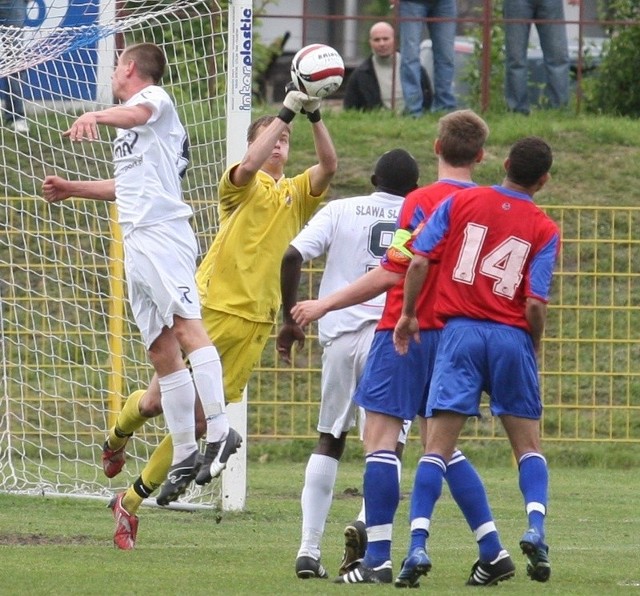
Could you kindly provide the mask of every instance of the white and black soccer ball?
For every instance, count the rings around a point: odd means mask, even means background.
[[[300,49],[295,55],[291,64],[291,77],[295,88],[311,97],[318,98],[325,98],[336,92],[342,83],[344,76],[344,62],[339,53],[332,47],[322,44],[311,44]]]

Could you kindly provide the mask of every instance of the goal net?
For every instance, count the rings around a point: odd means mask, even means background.
[[[174,98],[190,139],[190,166],[184,181],[185,198],[196,212],[193,223],[203,253],[210,244],[216,229],[216,188],[228,159],[236,157],[244,140],[251,104],[251,2],[116,0],[31,0],[24,28],[0,24],[0,74],[4,117],[20,93],[24,101],[27,130],[3,124],[0,128],[0,149],[4,163],[0,183],[3,210],[0,232],[0,279],[2,384],[0,398],[0,490],[39,494],[55,494],[105,498],[131,484],[166,431],[162,415],[147,423],[128,444],[125,471],[111,481],[103,475],[100,456],[107,431],[130,392],[145,388],[153,373],[126,300],[120,236],[112,204],[74,199],[51,206],[40,198],[41,182],[48,173],[75,179],[112,178],[111,153],[112,130],[101,129],[101,142],[72,144],[61,135],[80,112],[112,106],[111,75],[119,48],[146,40],[160,45],[169,59],[163,85]],[[244,503],[244,457],[224,475],[228,477],[203,489],[195,486],[180,502],[187,505],[241,508]],[[234,488],[230,491],[221,489],[226,481]]]

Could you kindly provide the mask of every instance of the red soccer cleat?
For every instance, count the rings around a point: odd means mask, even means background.
[[[124,492],[113,497],[108,506],[112,511],[116,523],[116,527],[113,539],[114,545],[118,548],[124,550],[131,550],[135,547],[139,518],[135,515],[130,514],[122,505],[122,500],[125,494]]]
[[[108,440],[103,444],[102,453],[102,459],[103,471],[107,478],[112,478],[120,473],[126,461],[125,453],[126,443],[120,448],[115,450],[109,448]]]

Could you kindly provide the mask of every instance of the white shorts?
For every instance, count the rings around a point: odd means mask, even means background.
[[[127,282],[129,300],[134,318],[145,344],[148,349],[165,327],[173,327],[175,315],[188,319],[201,319],[201,310],[199,297],[195,281],[197,246],[195,235],[187,219],[177,221],[165,222],[135,229],[126,235],[124,242],[125,258],[125,271]]]
[[[364,367],[377,323],[377,321],[372,321],[367,323],[356,332],[342,334],[337,338],[325,344],[322,357],[321,400],[317,432],[331,434],[337,438],[355,426],[358,407],[352,400],[355,389]]]
[[[402,445],[406,445],[407,440],[410,429],[412,424],[412,420],[404,420],[402,429],[401,430],[398,438],[398,442],[404,444]]]

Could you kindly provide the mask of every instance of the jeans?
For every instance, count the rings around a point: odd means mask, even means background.
[[[17,119],[24,118],[25,113],[22,95],[21,73],[15,73],[6,77],[5,93],[3,114],[5,121],[12,122]],[[27,10],[27,3],[23,0],[0,0],[0,25],[8,26],[23,27],[26,20]],[[4,40],[0,39],[0,51],[11,58],[15,53],[20,52],[20,41],[14,36],[9,42],[5,44]]]
[[[431,111],[448,111],[456,108],[456,100],[452,91],[455,55],[454,48],[456,29],[456,22],[453,20],[445,22],[429,22],[427,26],[432,43],[434,70],[433,76],[434,94]],[[423,108],[423,98],[420,74],[421,70],[420,52],[424,23],[418,20],[401,20],[400,25],[400,50],[401,54],[400,75],[406,110],[410,115],[421,115]],[[456,0],[401,0],[399,4],[399,17],[404,18],[448,17],[455,20],[457,13]]]
[[[565,24],[540,23],[536,25],[543,55],[543,60],[546,76],[545,94],[551,107],[556,108],[566,106],[569,100],[569,66],[568,45]],[[529,114],[527,47],[531,23],[505,23],[506,65],[505,96],[509,110]],[[563,0],[504,0],[503,14],[505,19],[519,19],[564,20]]]

